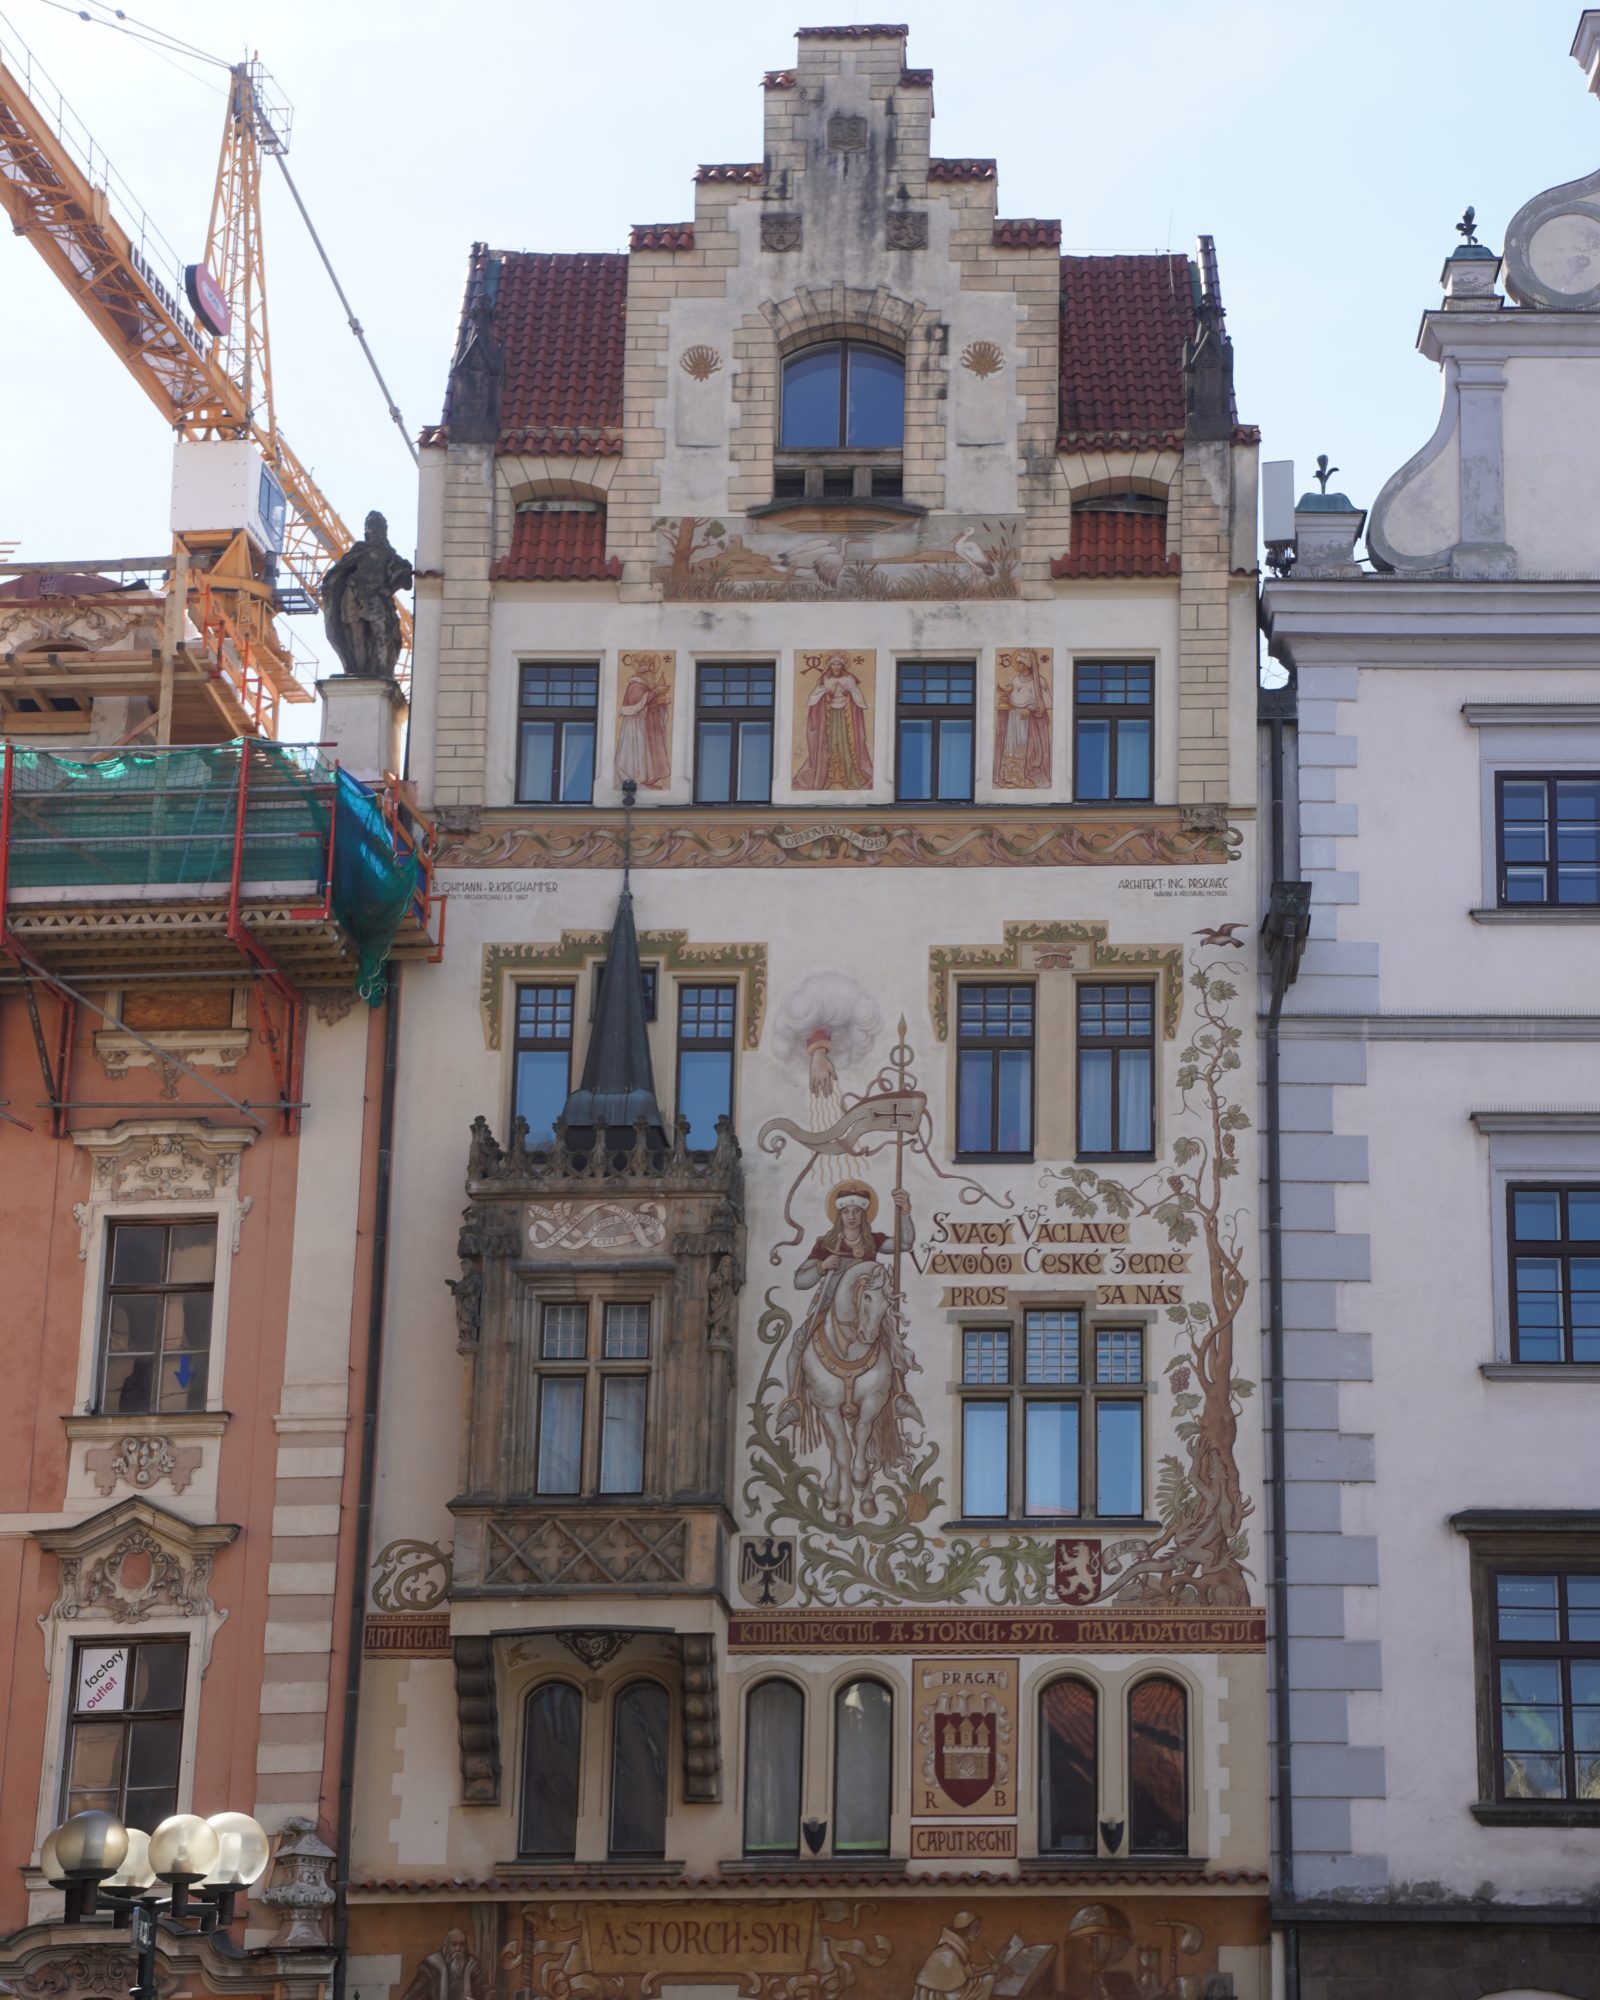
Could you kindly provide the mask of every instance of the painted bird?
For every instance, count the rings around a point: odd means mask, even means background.
[[[1243,942],[1236,934],[1241,928],[1243,920],[1235,920],[1219,925],[1197,929],[1192,934],[1208,946],[1237,948]]]

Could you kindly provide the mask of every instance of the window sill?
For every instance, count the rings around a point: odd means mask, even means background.
[[[1080,1150],[1073,1155],[1075,1160],[1081,1162],[1114,1162],[1123,1161],[1136,1163],[1153,1162],[1159,1157],[1154,1150],[1139,1152],[1100,1152]]]
[[[1478,1823],[1491,1826],[1600,1827],[1600,1802],[1518,1801],[1514,1802],[1477,1802],[1469,1810]]]
[[[921,519],[927,517],[928,509],[920,504],[891,496],[811,496],[798,495],[776,498],[747,509],[746,518],[752,520],[778,517],[791,513],[814,514],[821,512],[849,514],[856,517],[882,515],[897,519]]]
[[[637,1861],[617,1860],[539,1860],[523,1858],[495,1865],[496,1876],[526,1881],[530,1878],[576,1884],[580,1882],[615,1883],[644,1881],[671,1885],[683,1879],[684,1865],[681,1861],[642,1859]]]
[[[943,1531],[955,1530],[1000,1533],[1048,1531],[1059,1536],[1083,1533],[1109,1534],[1159,1530],[1163,1526],[1159,1521],[1136,1517],[1063,1516],[1059,1517],[1003,1518],[993,1517],[959,1517],[948,1519],[943,1523]],[[977,1393],[968,1384],[961,1392],[973,1400]],[[1053,1385],[1062,1388],[1074,1388],[1082,1385]]]
[[[1185,1875],[1206,1869],[1208,1857],[1187,1855],[1126,1855],[1112,1856],[1062,1853],[1023,1857],[1018,1864],[1023,1877],[1093,1874],[1111,1876],[1154,1873]]]
[[[231,1411],[213,1410],[165,1414],[155,1413],[121,1413],[91,1412],[67,1415],[62,1418],[68,1439],[120,1437],[125,1434],[158,1432],[181,1438],[220,1437],[231,1419]]]
[[[889,1881],[905,1877],[907,1866],[905,1859],[887,1856],[829,1856],[812,1859],[789,1856],[745,1857],[719,1862],[719,1874],[732,1880],[779,1877],[801,1881],[847,1877],[858,1880],[864,1876]]]
[[[1021,1153],[957,1152],[952,1156],[957,1164],[997,1164],[1018,1165],[1033,1164],[1036,1156],[1031,1152]]]
[[[1480,1372],[1486,1380],[1495,1381],[1527,1380],[1545,1382],[1590,1381],[1600,1382],[1600,1363],[1516,1363],[1498,1362],[1480,1364]]]
[[[1472,908],[1468,913],[1473,922],[1481,924],[1523,924],[1588,925],[1600,924],[1600,907],[1567,907],[1543,905]]]

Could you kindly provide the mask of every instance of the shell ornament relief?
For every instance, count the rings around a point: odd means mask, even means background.
[[[995,342],[988,340],[977,340],[968,344],[962,353],[961,360],[963,367],[981,378],[996,374],[1002,370],[1005,364],[1005,354]]]
[[[679,365],[685,373],[698,382],[706,381],[723,367],[721,357],[715,348],[702,342],[686,348],[680,357]]]

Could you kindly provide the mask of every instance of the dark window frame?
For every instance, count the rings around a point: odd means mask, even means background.
[[[610,1704],[609,1761],[607,1796],[607,1859],[646,1863],[664,1860],[672,1818],[672,1743],[675,1706],[671,1690],[661,1680],[650,1674],[634,1675],[613,1690]],[[662,1697],[665,1707],[661,1753],[661,1796],[662,1840],[659,1848],[620,1847],[617,1838],[617,1815],[619,1770],[618,1737],[624,1702],[639,1689],[649,1689]]]
[[[217,1264],[221,1249],[218,1216],[116,1216],[107,1223],[96,1356],[95,1414],[126,1417],[168,1417],[202,1413],[212,1406],[212,1369],[216,1331]],[[113,1353],[110,1344],[113,1312],[118,1298],[158,1296],[162,1301],[161,1326],[152,1355],[149,1394],[140,1407],[108,1408],[108,1380]],[[157,1282],[116,1282],[117,1238],[122,1231],[160,1230],[163,1238],[162,1266],[164,1274],[170,1266],[174,1230],[208,1228],[212,1239],[212,1271],[206,1282],[175,1280],[165,1276]],[[166,1340],[167,1300],[202,1295],[210,1299],[204,1348],[169,1349]],[[164,1364],[170,1353],[183,1352],[203,1362],[200,1403],[163,1410],[161,1389]]]
[[[1522,769],[1514,767],[1495,771],[1496,904],[1499,909],[1600,911],[1600,901],[1564,900],[1549,893],[1553,886],[1559,891],[1560,867],[1550,836],[1559,823],[1552,810],[1555,804],[1553,787],[1565,781],[1600,785],[1600,771],[1584,769]],[[1547,829],[1546,858],[1543,863],[1516,863],[1517,867],[1542,867],[1545,878],[1545,894],[1540,898],[1508,897],[1505,790],[1508,783],[1539,783],[1545,787],[1545,813],[1540,823]]]
[[[654,962],[643,962],[640,968],[644,1016],[646,1022],[656,1022],[658,1012],[660,981],[660,967]],[[590,990],[589,1020],[593,1022],[597,1017],[607,960],[601,959],[593,962]]]
[[[1036,1699],[1037,1789],[1036,1847],[1040,1857],[1063,1855],[1098,1855],[1100,1843],[1102,1693],[1097,1684],[1080,1671],[1070,1670],[1055,1674],[1040,1685]],[[1091,1831],[1086,1845],[1049,1842],[1046,1835],[1050,1820],[1050,1735],[1046,1717],[1046,1700],[1052,1690],[1067,1684],[1084,1690],[1090,1698],[1093,1727],[1090,1768],[1091,1808]]]
[[[534,1501],[545,1504],[608,1503],[649,1497],[655,1464],[654,1436],[660,1364],[660,1317],[656,1296],[631,1292],[621,1295],[608,1294],[538,1298],[531,1385],[532,1413],[530,1482]],[[640,1485],[631,1488],[601,1486],[608,1382],[619,1379],[644,1381],[642,1438],[639,1462]],[[556,1380],[581,1382],[578,1483],[575,1489],[546,1489],[541,1482],[543,1404],[547,1385]],[[572,1356],[545,1353],[547,1317],[553,1310],[580,1307],[584,1314],[583,1354]],[[647,1313],[645,1355],[608,1353],[611,1315],[619,1309],[641,1308]]]
[[[99,1796],[99,1788],[72,1785],[75,1737],[81,1727],[121,1726],[122,1738],[118,1756],[117,1803],[110,1810],[126,1823],[139,1824],[129,1808],[129,1754],[133,1730],[139,1723],[177,1724],[175,1755],[170,1786],[160,1787],[171,1794],[173,1812],[179,1810],[184,1732],[189,1690],[189,1638],[185,1635],[152,1633],[127,1642],[107,1636],[74,1640],[70,1653],[71,1691],[65,1724],[63,1753],[59,1784],[60,1817],[64,1822],[76,1809],[71,1802],[75,1790],[89,1797]],[[112,1711],[80,1710],[77,1705],[81,1658],[86,1651],[116,1650],[120,1645],[128,1656],[125,1670],[130,1698],[134,1687],[138,1653],[145,1648],[174,1648],[182,1655],[180,1699],[176,1707],[124,1708]],[[133,1788],[141,1792],[157,1789],[147,1785]]]
[[[705,661],[696,663],[694,726],[694,798],[697,805],[740,807],[771,804],[775,759],[776,725],[776,664],[762,661]],[[729,765],[729,795],[725,798],[708,798],[703,783],[702,727],[707,724],[726,724],[731,730]],[[759,798],[740,796],[738,786],[744,730],[749,725],[764,725],[767,732],[767,768],[765,789]],[[713,703],[706,699],[711,678],[733,674],[765,675],[768,691],[765,702]]]
[[[581,1822],[584,1740],[583,1714],[584,1704],[581,1688],[564,1676],[554,1675],[536,1682],[524,1691],[521,1706],[522,1731],[517,1828],[519,1858],[547,1861],[570,1861],[575,1859],[578,1827]],[[535,1845],[530,1842],[528,1821],[530,1795],[529,1776],[533,1761],[533,1710],[535,1702],[555,1688],[571,1695],[576,1703],[578,1731],[575,1758],[576,1764],[572,1846],[556,1848]]]
[[[905,659],[896,663],[894,738],[895,802],[909,805],[946,808],[973,804],[976,790],[978,673],[976,660],[956,658]],[[902,755],[903,725],[909,721],[932,723],[932,743],[929,769],[930,791],[926,797],[907,795],[902,784]],[[907,676],[931,671],[945,672],[962,671],[971,674],[972,697],[969,704],[909,700],[905,692]],[[966,789],[961,796],[941,794],[940,783],[943,758],[944,723],[966,722],[968,729],[968,761]]]
[[[512,1007],[511,1124],[521,1115],[519,1087],[519,1057],[524,1053],[565,1051],[567,1076],[562,1103],[571,1092],[577,1037],[577,984],[573,978],[558,980],[533,980],[517,982],[513,988]],[[567,1029],[565,1040],[554,1036],[538,1037],[524,1033],[523,995],[566,995]],[[597,981],[594,991],[597,1003],[598,987]]]
[[[1574,1660],[1600,1663],[1600,1640],[1574,1640],[1564,1634],[1569,1610],[1567,1584],[1573,1576],[1600,1577],[1600,1559],[1559,1558],[1546,1560],[1516,1559],[1489,1561],[1485,1573],[1487,1604],[1486,1693],[1493,1738],[1493,1790],[1486,1795],[1495,1803],[1513,1809],[1588,1810],[1600,1818],[1600,1797],[1581,1797],[1577,1790],[1571,1667]],[[1563,1727],[1562,1757],[1566,1787],[1563,1796],[1508,1797],[1505,1785],[1504,1706],[1500,1692],[1500,1666],[1507,1659],[1552,1659],[1559,1662]],[[1499,1631],[1498,1580],[1516,1576],[1554,1576],[1557,1586],[1558,1638],[1516,1640],[1503,1638]]]
[[[744,1780],[742,1791],[740,1836],[742,1855],[754,1859],[778,1859],[799,1857],[801,1841],[801,1822],[805,1813],[806,1736],[808,1719],[806,1689],[784,1674],[769,1674],[747,1687],[743,1698],[742,1741]],[[793,1845],[765,1845],[753,1843],[751,1837],[751,1804],[750,1789],[754,1760],[749,1752],[751,1706],[757,1695],[772,1687],[783,1688],[799,1702],[798,1721],[795,1738],[796,1814]]]
[[[593,660],[519,661],[515,788],[515,803],[554,807],[592,806],[600,759],[599,705],[599,663]],[[552,766],[552,797],[534,798],[523,792],[524,739],[527,727],[539,722],[555,724],[556,732]],[[588,796],[582,799],[560,797],[566,731],[569,726],[587,724],[592,731],[591,781]],[[587,704],[575,700],[564,704],[529,702],[527,692],[532,674],[563,673],[592,675],[592,697]]]
[[[874,1673],[856,1673],[833,1690],[831,1717],[833,1741],[831,1845],[834,1856],[870,1859],[887,1856],[892,1851],[895,1790],[896,1707],[894,1689],[890,1683]],[[839,1721],[840,1709],[845,1695],[860,1684],[876,1688],[887,1700],[888,1795],[884,1802],[884,1832],[881,1846],[862,1843],[841,1844],[837,1835],[840,1822],[839,1797],[839,1768],[842,1734]]]
[[[1600,1183],[1570,1179],[1538,1181],[1522,1180],[1509,1183],[1506,1190],[1506,1265],[1512,1362],[1516,1365],[1573,1367],[1595,1365],[1593,1361],[1578,1362],[1573,1356],[1572,1264],[1575,1259],[1600,1260],[1600,1239],[1573,1238],[1568,1231],[1569,1196],[1573,1193],[1600,1193]],[[1522,1355],[1517,1266],[1521,1256],[1536,1256],[1558,1262],[1561,1269],[1561,1338],[1563,1351],[1558,1357]],[[1516,1232],[1516,1198],[1518,1194],[1555,1195],[1559,1203],[1562,1233],[1554,1239],[1522,1239]]]
[[[1076,982],[1073,999],[1074,1021],[1074,1127],[1075,1157],[1080,1160],[1153,1159],[1157,1157],[1158,1054],[1159,1036],[1159,990],[1158,981],[1129,979],[1112,980],[1084,979]],[[1149,995],[1150,1023],[1148,1033],[1086,1034],[1083,1022],[1083,997],[1091,991],[1131,993],[1140,989]],[[1110,1096],[1112,1145],[1105,1149],[1089,1148],[1083,1142],[1083,1057],[1086,1050],[1109,1050],[1112,1055]],[[1135,1147],[1122,1146],[1120,1088],[1123,1052],[1148,1051],[1150,1071],[1150,1132],[1148,1145]]]
[[[1036,1157],[1039,1059],[1038,1038],[1039,994],[1037,986],[1022,980],[957,980],[954,993],[956,1086],[955,1095],[955,1157],[959,1160],[1008,1161],[1030,1162]],[[962,1016],[962,995],[974,989],[1027,993],[1030,1015],[1027,1035],[992,1035],[985,1033],[968,1035]],[[999,1137],[1001,1057],[1002,1052],[1025,1050],[1029,1059],[1028,1102],[1028,1146],[1020,1151],[999,1150],[995,1142]],[[963,1055],[968,1052],[990,1052],[990,1147],[975,1149],[964,1146],[961,1119],[961,1076]],[[1007,1004],[1008,1016],[1015,1003],[1014,997]]]
[[[1183,1856],[1189,1854],[1192,1845],[1193,1763],[1192,1697],[1189,1686],[1168,1670],[1142,1673],[1128,1684],[1125,1700],[1127,1815],[1128,1855]],[[1134,1713],[1135,1701],[1140,1689],[1152,1685],[1162,1685],[1175,1689],[1181,1697],[1183,1726],[1181,1749],[1183,1788],[1181,1845],[1141,1843],[1135,1821],[1134,1768],[1135,1764]]]
[[[675,1014],[674,1071],[674,1110],[680,1111],[684,1101],[683,1062],[685,1052],[727,1054],[727,1118],[733,1122],[737,1083],[738,1014],[740,984],[738,980],[696,979],[680,981],[677,987]],[[704,992],[727,995],[729,1023],[726,1034],[693,1038],[686,1043],[684,1031],[687,995]],[[693,1142],[700,1150],[705,1148],[704,1139]]]
[[[958,1525],[1007,1526],[1037,1531],[1041,1524],[1128,1526],[1145,1520],[1149,1497],[1149,1328],[1142,1322],[1094,1319],[1082,1301],[1033,1301],[1011,1320],[991,1319],[964,1321],[958,1327],[957,1379],[960,1507]],[[1027,1504],[1027,1405],[1066,1403],[1076,1408],[1078,1507],[1073,1513],[1029,1512]],[[1100,1514],[1100,1408],[1106,1405],[1127,1405],[1139,1408],[1139,1509],[1132,1514]],[[1006,1409],[1006,1511],[1002,1514],[976,1514],[967,1508],[967,1410],[977,1404]],[[1030,1379],[1027,1358],[1029,1319],[1044,1315],[1076,1315],[1077,1362],[1070,1380]],[[1003,1383],[967,1375],[967,1337],[1007,1335],[1007,1374]],[[1140,1336],[1140,1376],[1135,1382],[1100,1374],[1100,1338],[1107,1334]]]
[[[842,334],[825,340],[810,342],[783,355],[779,371],[779,389],[775,453],[782,457],[820,453],[863,452],[902,454],[904,446],[906,355],[882,343]],[[829,349],[838,350],[840,361],[838,372],[838,417],[835,441],[820,445],[790,445],[784,441],[784,406],[789,368],[795,362]],[[898,365],[901,381],[901,440],[887,445],[853,445],[848,442],[849,414],[849,370],[851,349],[867,350]]]
[[[1073,660],[1072,754],[1072,788],[1074,802],[1105,805],[1149,803],[1153,801],[1156,760],[1156,661],[1145,658],[1124,660]],[[1121,793],[1116,790],[1119,726],[1123,722],[1144,722],[1148,728],[1148,784],[1142,793]],[[1080,722],[1103,721],[1109,723],[1107,762],[1108,790],[1103,796],[1083,793],[1080,769]],[[1149,696],[1139,703],[1090,700],[1082,692],[1084,675],[1109,671],[1143,670],[1149,674]]]

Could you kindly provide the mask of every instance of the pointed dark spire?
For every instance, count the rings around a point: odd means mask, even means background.
[[[564,1116],[570,1143],[583,1143],[578,1135],[599,1129],[607,1135],[606,1144],[613,1150],[634,1146],[636,1123],[645,1121],[651,1148],[665,1149],[666,1139],[654,1085],[631,889],[623,886],[608,947],[597,1009],[580,1085],[568,1096]]]

